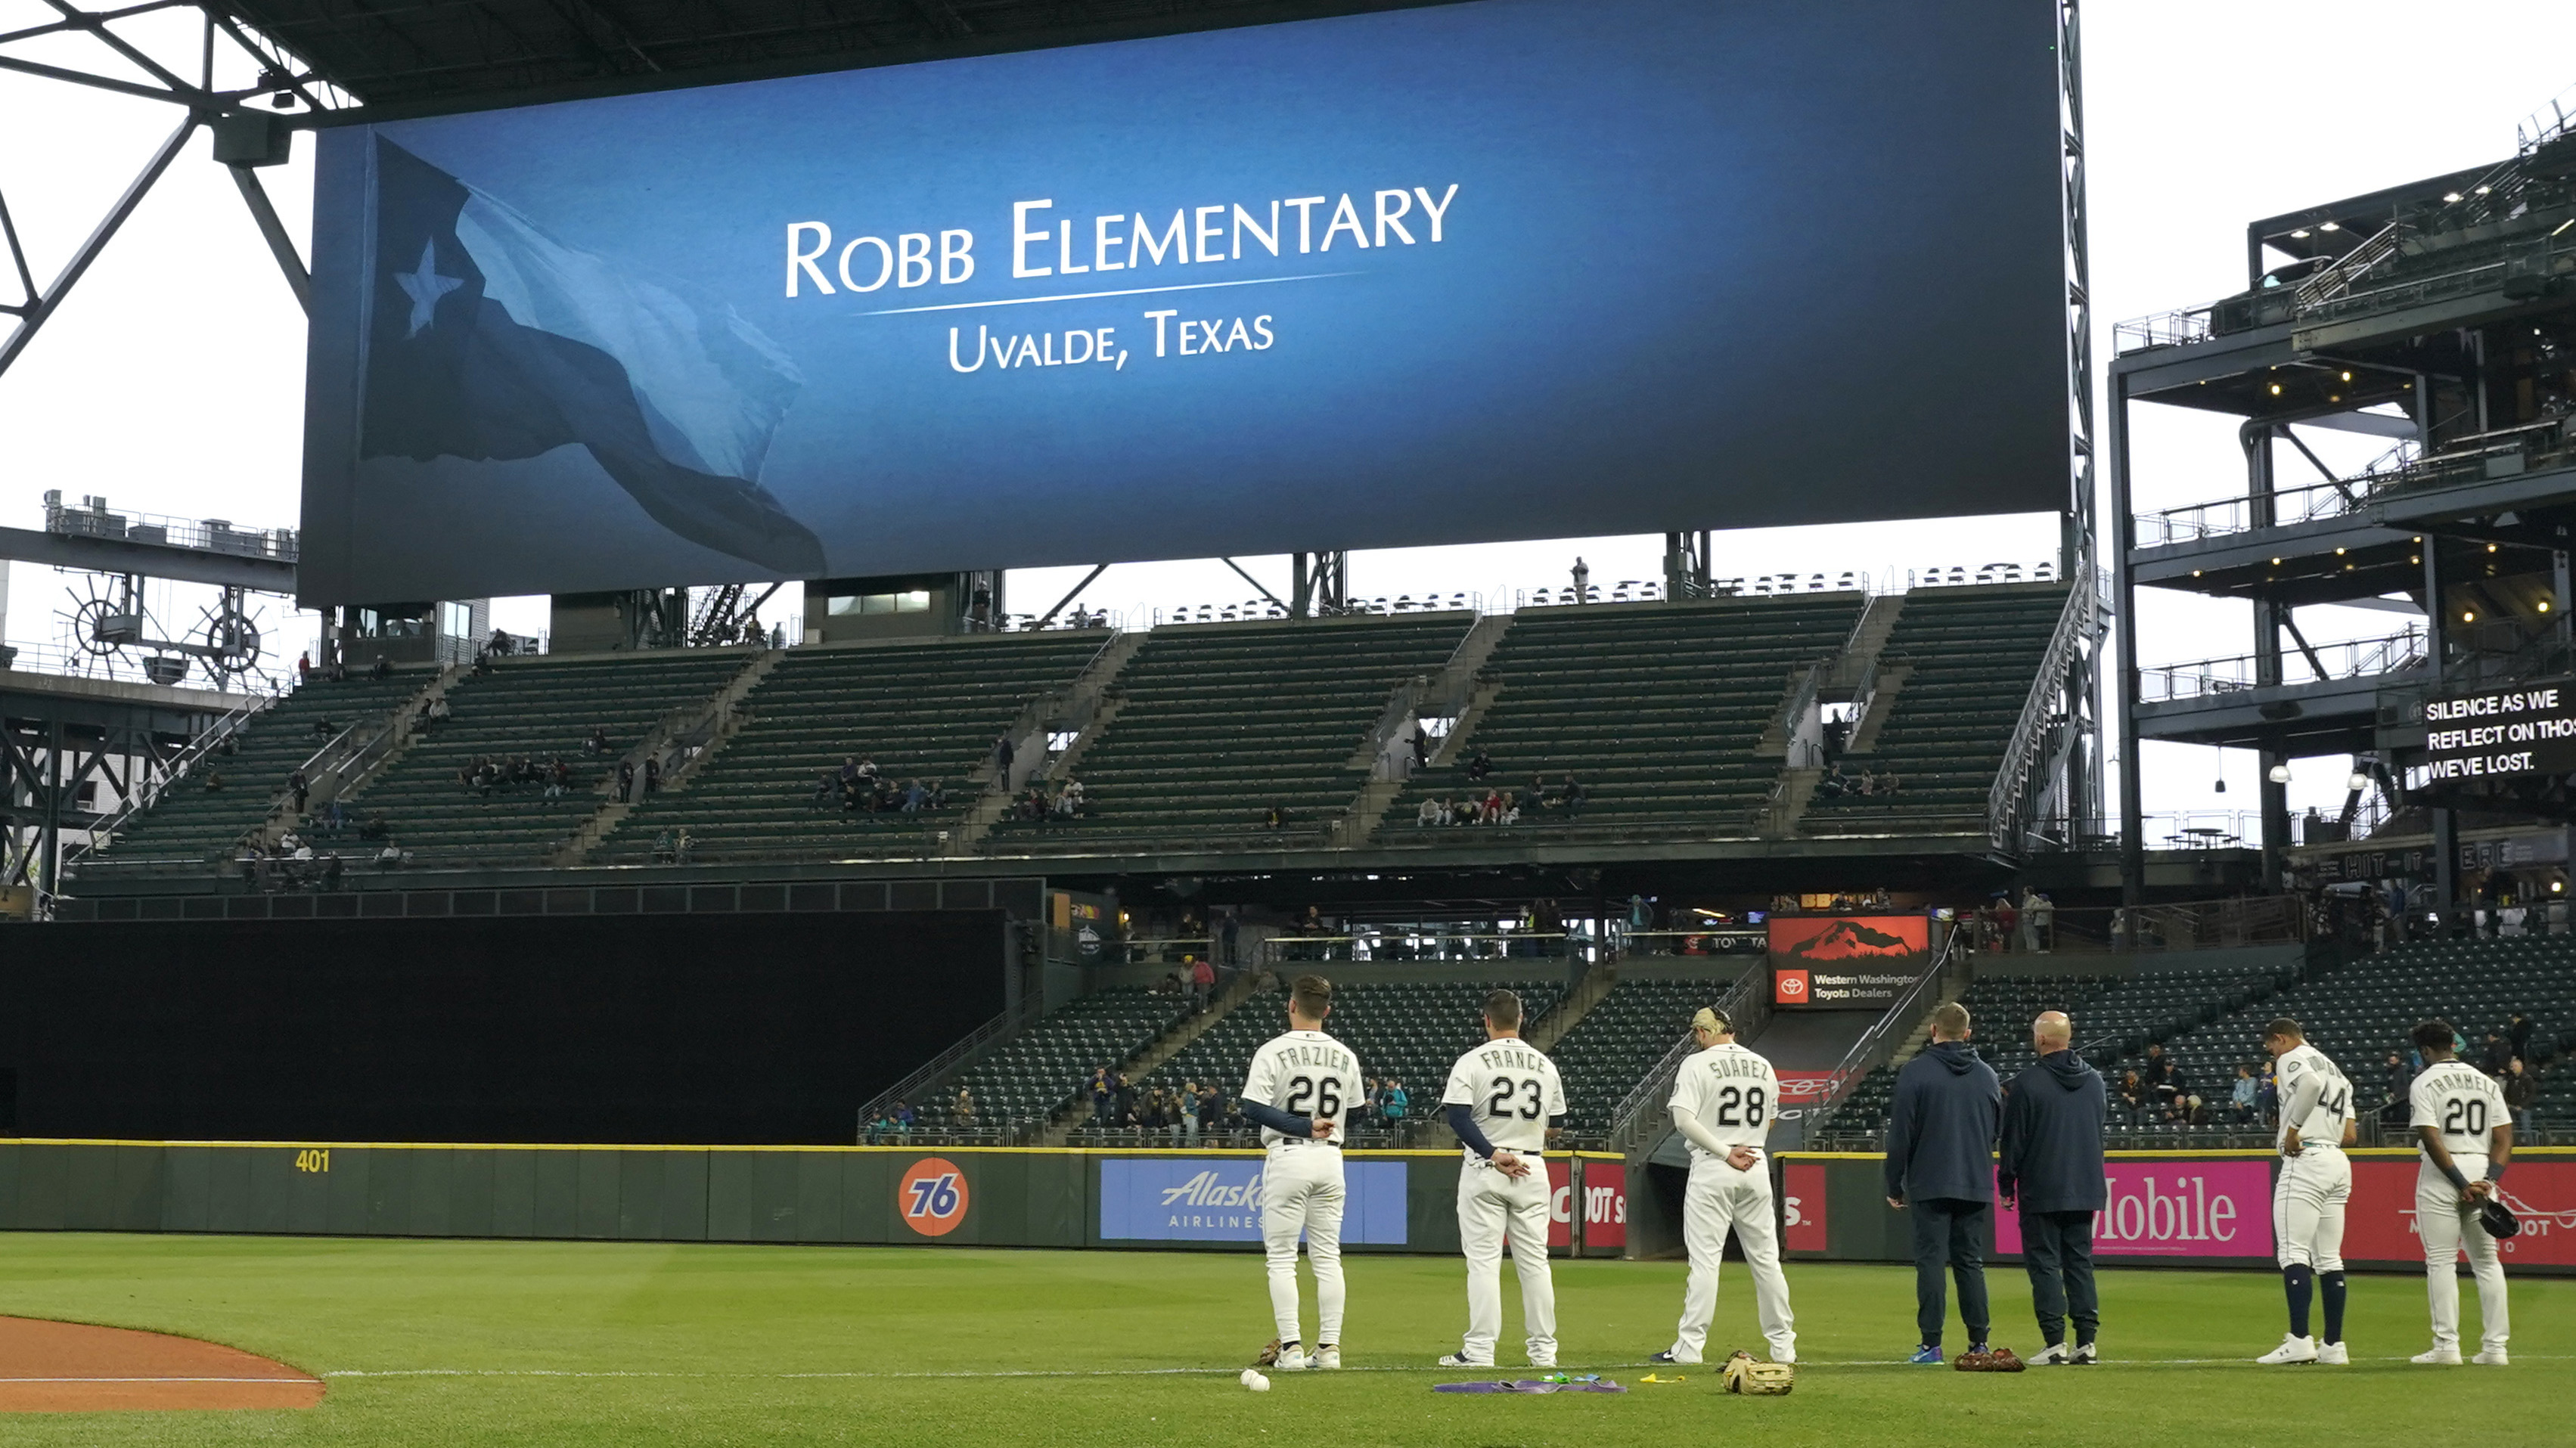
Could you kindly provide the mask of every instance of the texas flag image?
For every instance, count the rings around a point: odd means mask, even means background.
[[[680,537],[795,578],[825,573],[822,543],[758,481],[771,440],[804,381],[786,353],[727,306],[689,286],[565,245],[516,210],[378,136],[373,149],[373,277],[364,347],[361,458],[525,460],[571,444],[583,447],[646,514]]]

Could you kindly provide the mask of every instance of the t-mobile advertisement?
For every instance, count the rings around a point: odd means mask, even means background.
[[[1571,1248],[1573,1240],[1573,1207],[1572,1162],[1565,1158],[1547,1158],[1544,1163],[1549,1181],[1549,1222],[1547,1244],[1551,1251]]]
[[[1935,7],[1912,0],[1478,0],[1329,18],[327,129],[319,135],[300,588],[309,605],[2059,509],[2070,483],[2056,6],[2040,0]],[[1854,405],[1857,358],[1902,379],[1901,395]]]
[[[2095,1216],[2095,1255],[2192,1258],[2273,1256],[2274,1249],[2271,1212],[2272,1172],[2269,1160],[2110,1161],[2107,1165],[2109,1204]],[[1996,1216],[1995,1251],[2015,1255],[2022,1249],[2019,1212],[2003,1211]]]
[[[2518,1159],[2507,1170],[2501,1196],[2523,1225],[2519,1234],[2498,1244],[2506,1263],[2576,1266],[2576,1161],[2561,1159]],[[2350,1260],[2420,1262],[2424,1254],[2417,1223],[2420,1162],[2413,1159],[2356,1160],[2344,1255]]]
[[[1234,1242],[1262,1242],[1262,1182],[1267,1159],[1180,1157],[1103,1160],[1101,1164],[1100,1236],[1105,1240]],[[1404,1245],[1407,1240],[1407,1165],[1402,1161],[1344,1161],[1345,1202],[1341,1242],[1357,1245]]]

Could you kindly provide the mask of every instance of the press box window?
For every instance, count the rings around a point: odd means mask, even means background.
[[[440,632],[442,636],[461,639],[470,637],[473,631],[470,605],[454,602],[442,602],[438,606]]]
[[[927,589],[893,593],[835,596],[828,599],[827,610],[829,615],[838,616],[920,612],[930,611],[930,595]]]

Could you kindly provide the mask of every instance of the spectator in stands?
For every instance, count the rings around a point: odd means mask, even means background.
[[[227,786],[227,781],[220,769],[209,771],[202,783],[202,789],[208,793],[222,792]]]
[[[2512,1057],[2526,1059],[2530,1057],[2530,1041],[2533,1025],[2526,1013],[2516,1012],[2511,1016],[2505,1034]]]
[[[2533,1105],[2537,1092],[2537,1083],[2529,1071],[2524,1057],[2516,1055],[2510,1061],[2499,1081],[2507,1108],[2513,1113],[2515,1129],[2518,1136],[2535,1141],[2536,1120]]]
[[[1202,1136],[1213,1137],[1226,1128],[1226,1099],[1212,1083],[1200,1088],[1194,1104],[1198,1128]]]
[[[2151,1094],[2162,1096],[2168,1089],[2172,1063],[2165,1053],[2161,1042],[2150,1042],[2139,1074],[2143,1084]]]
[[[1115,1110],[1122,1120],[1132,1119],[1135,1113],[1137,1098],[1136,1089],[1126,1074],[1122,1072],[1114,1076]]]
[[[1411,746],[1414,768],[1418,770],[1427,766],[1431,752],[1430,739],[1423,725],[1418,720],[1411,736]]]
[[[2489,1031],[2483,1040],[2479,1062],[2480,1069],[2492,1078],[2501,1078],[2513,1054],[2503,1037],[2494,1031]]]
[[[1579,555],[1575,560],[1570,573],[1573,591],[1578,603],[1589,602],[1589,583],[1590,569]]]
[[[1419,806],[1417,812],[1417,827],[1430,827],[1442,823],[1443,802],[1435,798],[1426,797]]]
[[[1409,1097],[1399,1078],[1389,1078],[1386,1084],[1381,1110],[1391,1125],[1401,1125],[1409,1111]]]
[[[291,797],[291,809],[294,814],[300,815],[306,813],[310,787],[307,775],[300,768],[291,773],[287,788]]]
[[[2144,1125],[2148,1105],[2151,1095],[2142,1082],[2137,1071],[2132,1069],[2124,1072],[2116,1094],[2119,1109],[2126,1118],[2126,1125]]]
[[[689,829],[684,826],[678,831],[673,847],[675,863],[685,865],[690,863],[695,842]]]
[[[1570,818],[1578,814],[1588,799],[1588,793],[1572,774],[1568,773],[1564,777],[1558,802]]]
[[[1884,1163],[1885,1194],[1890,1207],[1912,1212],[1920,1344],[1913,1358],[1917,1364],[1939,1363],[1945,1311],[1944,1265],[1956,1279],[1961,1317],[1974,1352],[1986,1350],[1990,1318],[1981,1251],[1994,1198],[1992,1152],[1999,1124],[2001,1093],[1998,1079],[1969,1043],[1972,1027],[1968,1011],[1956,1002],[1945,1002],[1932,1013],[1930,1046],[1900,1070],[1889,1114]]]
[[[2267,1055],[2262,1064],[2260,1099],[2262,1118],[2267,1124],[2276,1120],[2279,1098],[2279,1085],[2273,1059]]]
[[[998,737],[993,748],[992,757],[995,769],[996,789],[1006,793],[1010,790],[1015,748],[1009,734],[1005,733]]]
[[[311,679],[313,668],[308,651],[300,653],[296,665],[299,683],[309,683]]]
[[[2230,1104],[2231,1119],[2236,1124],[2251,1124],[2259,1120],[2259,1087],[2251,1068],[2240,1063],[2235,1069],[2235,1079],[2231,1087]]]
[[[909,1138],[916,1123],[916,1113],[906,1102],[898,1101],[891,1113],[899,1140]]]
[[[604,726],[595,726],[583,743],[583,751],[595,756],[609,752],[611,745]]]
[[[1993,917],[1995,928],[1994,944],[1999,952],[2010,950],[2016,935],[2021,914],[2008,893],[1994,900]]]
[[[902,797],[901,812],[908,814],[919,814],[927,803],[928,796],[926,790],[917,778],[906,782]]]
[[[326,716],[316,720],[312,731],[314,738],[326,741],[336,733],[333,722]]]
[[[1520,822],[1521,810],[1516,792],[1505,791],[1500,798],[1497,823],[1514,826]]]
[[[1837,798],[1852,793],[1854,788],[1853,782],[1843,773],[1840,762],[1831,763],[1815,787],[1815,796],[1821,798]]]
[[[1212,998],[1215,976],[1213,963],[1207,959],[1192,956],[1189,960],[1195,1010],[1203,1012],[1208,1008]]]
[[[970,1088],[961,1084],[951,1107],[951,1123],[959,1131],[972,1131],[976,1124],[976,1105]]]
[[[1473,782],[1483,782],[1492,772],[1492,761],[1486,752],[1480,748],[1471,757],[1467,766],[1467,778]]]
[[[1498,789],[1489,789],[1480,808],[1480,822],[1489,825],[1499,823],[1503,812],[1503,795]]]
[[[1287,822],[1286,812],[1281,805],[1273,803],[1265,810],[1264,821],[1266,827],[1273,830],[1283,829]]]
[[[635,771],[632,761],[621,760],[618,766],[616,775],[618,790],[618,798],[621,803],[632,803],[635,775]]]
[[[643,790],[648,798],[657,791],[660,786],[662,774],[662,765],[658,755],[651,755],[646,758],[643,774]]]
[[[380,870],[389,870],[398,869],[404,861],[404,854],[389,839],[374,858],[375,867]]]
[[[1092,1118],[1095,1125],[1106,1126],[1110,1123],[1114,1094],[1108,1067],[1097,1067],[1092,1075],[1088,1090],[1093,1106]]]

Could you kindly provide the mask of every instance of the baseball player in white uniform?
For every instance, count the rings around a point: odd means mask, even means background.
[[[1738,1236],[1754,1285],[1759,1323],[1774,1363],[1796,1362],[1794,1319],[1780,1262],[1774,1194],[1762,1147],[1777,1113],[1780,1085],[1768,1060],[1735,1042],[1731,1022],[1718,1010],[1703,1007],[1693,1018],[1693,1039],[1702,1048],[1681,1062],[1669,1108],[1676,1127],[1689,1140],[1691,1160],[1684,1199],[1683,1236],[1690,1264],[1678,1334],[1671,1348],[1652,1357],[1655,1363],[1700,1364],[1706,1336],[1714,1314],[1724,1247],[1730,1229]]]
[[[1262,1217],[1270,1295],[1277,1329],[1275,1356],[1265,1352],[1264,1361],[1282,1371],[1341,1368],[1339,1348],[1345,1303],[1339,1236],[1345,1204],[1342,1147],[1348,1111],[1364,1090],[1364,1079],[1352,1050],[1321,1030],[1330,1010],[1331,984],[1320,976],[1302,975],[1291,983],[1288,1011],[1290,1030],[1261,1047],[1254,1057],[1240,1103],[1244,1116],[1260,1125],[1268,1155],[1263,1174]],[[1296,1262],[1302,1233],[1315,1280],[1319,1328],[1313,1353],[1302,1352]]]
[[[2497,1082],[2455,1056],[2455,1029],[2445,1020],[2423,1022],[2411,1034],[2427,1063],[2410,1088],[2410,1122],[2419,1136],[2421,1156],[2414,1217],[2424,1250],[2434,1345],[2411,1359],[2416,1364],[2460,1364],[2458,1257],[2464,1246],[2477,1281],[2482,1323],[2481,1349],[2470,1361],[2482,1365],[2507,1366],[2510,1322],[2506,1279],[2495,1242],[2478,1219],[2481,1206],[2494,1195],[2512,1152],[2511,1115]]]
[[[1552,1275],[1547,1251],[1550,1187],[1542,1156],[1549,1131],[1561,1127],[1567,1106],[1555,1064],[1519,1037],[1524,1007],[1515,992],[1495,990],[1482,1008],[1488,1042],[1462,1056],[1451,1071],[1441,1102],[1466,1154],[1458,1185],[1457,1210],[1467,1266],[1468,1327],[1459,1352],[1440,1358],[1440,1367],[1492,1367],[1501,1326],[1500,1258],[1507,1237],[1520,1284],[1528,1361],[1535,1368],[1555,1367],[1557,1350]]]
[[[2280,1016],[2266,1025],[2262,1045],[2274,1056],[2279,1115],[2276,1139],[2283,1161],[2275,1188],[2274,1215],[2276,1258],[2282,1269],[2290,1326],[2281,1345],[2255,1360],[2265,1365],[2350,1362],[2341,1331],[2347,1288],[2341,1250],[2352,1171],[2343,1149],[2355,1136],[2352,1087],[2336,1065],[2304,1039],[2303,1029],[2295,1019]],[[2309,1333],[2311,1297],[2323,1298],[2323,1342]]]

